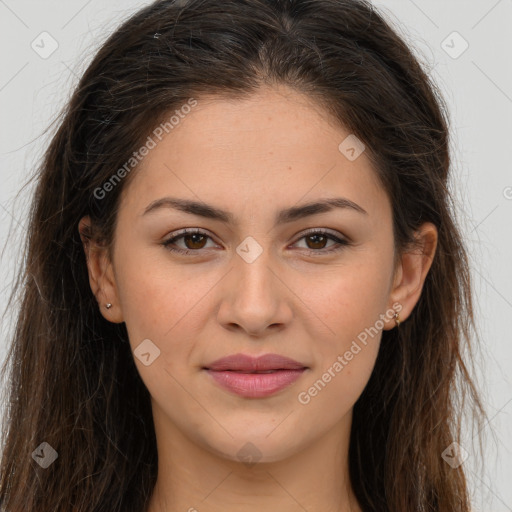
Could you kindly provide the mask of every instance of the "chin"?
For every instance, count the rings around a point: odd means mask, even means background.
[[[218,439],[214,440],[205,440],[208,451],[223,459],[242,463],[248,467],[252,467],[257,463],[271,463],[284,460],[300,450],[299,441],[293,433],[284,429],[279,433],[276,431],[272,433],[272,428],[265,429],[264,433],[260,432],[252,434],[250,430],[244,431],[244,435],[238,435],[232,431],[233,438],[226,435],[222,440]]]

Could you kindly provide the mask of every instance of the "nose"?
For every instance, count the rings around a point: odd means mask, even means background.
[[[291,302],[292,292],[283,278],[276,261],[271,256],[268,249],[264,249],[262,253],[253,261],[244,259],[237,254],[234,255],[231,269],[226,276],[220,289],[221,297],[221,303],[218,312],[218,321],[225,328],[232,331],[240,330],[253,337],[260,337],[270,331],[274,332],[284,329],[293,317]]]

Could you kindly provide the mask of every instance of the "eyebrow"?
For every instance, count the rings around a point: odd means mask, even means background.
[[[229,224],[235,224],[235,218],[232,213],[207,204],[203,202],[171,197],[163,197],[152,202],[147,206],[142,214],[142,216],[150,213],[162,208],[169,208],[176,209],[180,211]],[[279,211],[275,217],[275,225],[288,223],[313,215],[328,212],[336,208],[343,209],[350,209],[365,215],[369,215],[362,207],[347,198],[339,197],[323,199],[299,206],[295,206]]]

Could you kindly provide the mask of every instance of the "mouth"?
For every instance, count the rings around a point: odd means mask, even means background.
[[[214,371],[229,371],[238,373],[253,374],[260,374],[273,373],[278,372],[283,370],[285,369],[276,369],[268,370],[254,371],[234,370],[228,369],[226,370],[211,370]]]
[[[256,358],[242,354],[236,354],[218,360],[203,368],[212,378],[215,383],[234,394],[247,398],[263,398],[274,394],[289,386],[299,379],[308,367],[292,359],[276,354],[269,354]]]

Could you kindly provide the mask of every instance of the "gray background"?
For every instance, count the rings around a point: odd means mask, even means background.
[[[508,155],[511,144],[512,126],[512,82],[511,51],[512,0],[481,0],[477,1],[449,0],[390,0],[373,4],[384,9],[402,36],[414,46],[416,53],[440,87],[448,103],[452,122],[453,179],[466,241],[470,249],[481,343],[476,359],[478,380],[490,419],[483,432],[485,436],[485,472],[481,471],[470,442],[475,433],[466,428],[464,447],[470,454],[466,463],[474,495],[474,510],[512,511],[512,389],[509,369],[512,363],[512,242],[510,222],[512,215],[512,173]],[[58,113],[96,49],[125,17],[150,2],[131,0],[69,0],[65,2],[33,0],[0,0],[0,34],[1,50],[0,97],[1,122],[0,157],[0,312],[4,311],[20,253],[19,248],[24,235],[25,218],[31,187],[17,195],[28,174],[36,166],[49,139],[43,132]],[[8,334],[12,327],[13,311],[8,311],[0,329],[0,361],[4,360]],[[31,47],[32,41],[43,52],[51,49],[51,40],[40,33],[47,31],[59,46],[54,53],[44,59]]]

